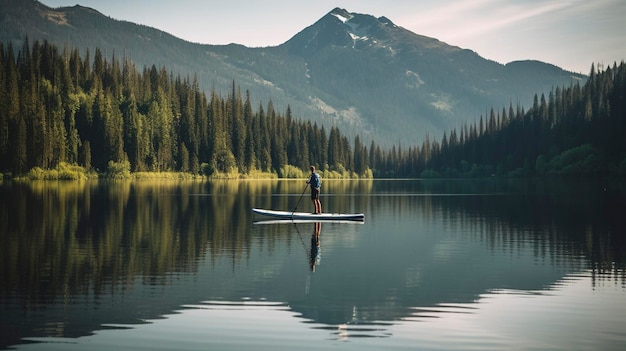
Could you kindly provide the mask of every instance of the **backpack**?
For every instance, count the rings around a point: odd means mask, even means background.
[[[321,186],[321,180],[319,174],[315,173],[313,173],[310,178],[310,182],[311,187],[316,188],[320,188]]]

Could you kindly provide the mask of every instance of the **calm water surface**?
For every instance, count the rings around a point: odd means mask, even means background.
[[[326,212],[363,212],[365,223],[259,223],[250,208],[313,210],[306,195],[300,200],[305,181],[274,181],[176,181],[3,183],[0,187],[0,349],[37,350],[313,350],[336,349],[361,350],[626,350],[626,186],[609,182],[443,181],[404,180],[348,181],[325,180],[321,199]]]

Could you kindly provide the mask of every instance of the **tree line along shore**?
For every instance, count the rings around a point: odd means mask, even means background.
[[[623,62],[599,70],[592,64],[588,81],[554,89],[547,95],[536,96],[529,109],[511,104],[501,110],[492,108],[489,113],[436,139],[426,135],[421,145],[382,147],[374,142],[364,143],[358,134],[351,140],[335,126],[328,127],[296,118],[289,107],[283,113],[275,110],[272,101],[253,107],[248,91],[242,94],[234,81],[225,97],[214,91],[207,94],[201,91],[195,78],[174,76],[163,67],[151,66],[138,70],[130,59],[104,58],[100,50],[81,56],[78,50],[61,49],[44,41],[30,44],[27,39],[17,52],[11,43],[0,43],[0,143],[0,175],[30,179],[82,179],[92,177],[123,178],[196,178],[300,178],[306,176],[309,165],[316,165],[325,178],[421,177],[550,176],[626,176],[626,68]]]

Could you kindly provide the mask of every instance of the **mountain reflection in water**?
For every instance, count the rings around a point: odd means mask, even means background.
[[[75,344],[77,349],[112,347],[110,335],[128,349],[148,336],[170,340],[161,345],[201,347],[256,345],[284,348],[303,346],[295,339],[317,343],[317,348],[348,340],[380,340],[356,343],[353,348],[420,345],[453,348],[463,345],[484,349],[512,346],[565,349],[584,338],[592,346],[607,349],[625,345],[624,302],[626,295],[624,267],[626,248],[623,234],[625,206],[624,186],[608,183],[502,181],[493,179],[480,181],[341,181],[325,180],[322,200],[328,212],[364,212],[365,223],[301,223],[255,224],[250,208],[291,209],[298,202],[303,181],[200,181],[66,182],[4,183],[0,188],[0,238],[0,348],[20,344],[20,348]],[[561,339],[549,341],[547,328]],[[521,334],[531,334],[535,343],[526,340]]]

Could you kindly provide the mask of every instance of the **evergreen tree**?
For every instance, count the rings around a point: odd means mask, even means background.
[[[357,135],[354,142],[354,171],[359,175],[363,175],[368,167],[366,159],[367,159],[367,151],[361,142],[360,137]]]
[[[250,95],[249,91],[246,91],[246,98],[244,104],[243,117],[244,115],[244,124],[247,130],[245,134],[246,138],[244,154],[246,172],[247,171],[260,169],[259,162],[257,156],[257,151],[259,142],[258,139],[258,133],[259,127],[257,124],[258,118],[254,116],[250,99]]]
[[[231,96],[229,100],[230,109],[231,131],[231,138],[232,150],[237,162],[237,166],[240,172],[244,172],[247,168],[245,165],[245,151],[246,129],[244,125],[244,108],[241,94],[239,90],[235,91],[235,84],[233,80],[232,87]]]

